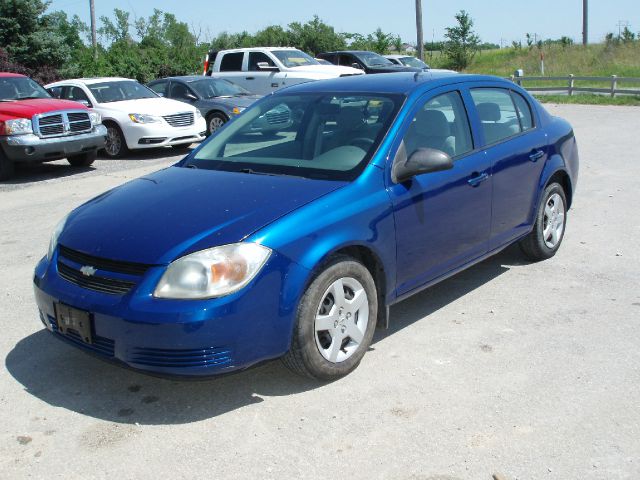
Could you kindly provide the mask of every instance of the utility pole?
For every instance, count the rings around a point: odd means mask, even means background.
[[[417,37],[417,47],[418,57],[420,60],[424,60],[424,50],[423,31],[422,8],[422,0],[416,0],[416,15]]]
[[[97,54],[98,56],[97,47],[97,33],[96,26],[95,9],[95,5],[94,0],[89,0],[90,6],[91,28],[92,44],[94,55],[94,60],[97,60]]]
[[[582,42],[585,47],[588,43],[588,0],[583,0],[583,38]]]

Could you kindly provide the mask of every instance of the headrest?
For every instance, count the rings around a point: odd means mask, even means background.
[[[444,113],[438,110],[421,110],[416,116],[417,123],[416,127],[420,134],[431,137],[449,137],[451,134],[449,123]]]
[[[485,102],[487,103],[481,103],[476,106],[481,121],[489,121],[496,122],[501,119],[501,113],[499,105],[495,103]]]

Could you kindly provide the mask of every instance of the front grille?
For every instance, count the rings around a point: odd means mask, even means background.
[[[268,112],[265,116],[269,124],[283,124],[288,122],[290,118],[290,116],[289,112],[282,112],[276,113],[272,112]]]
[[[83,133],[91,131],[92,127],[88,112],[79,111],[77,112],[72,111],[68,112],[64,111],[34,117],[34,124],[36,133],[43,137],[50,137]]]
[[[165,116],[163,117],[168,124],[174,127],[182,127],[189,126],[194,124],[194,113],[190,112],[186,112],[188,113],[183,113],[172,115]]]
[[[92,344],[86,344],[74,330],[68,330],[66,335],[60,334],[56,319],[53,317],[48,315],[48,320],[52,327],[53,332],[74,345],[93,352],[110,358],[114,357],[115,348],[115,344],[114,340],[104,337],[93,335]]]
[[[227,367],[232,365],[232,357],[230,349],[215,347],[206,347],[198,349],[186,349],[182,350],[168,349],[144,348],[134,348],[131,353],[129,360],[133,363],[150,366],[165,367]]]
[[[110,260],[86,254],[60,245],[59,248],[59,255],[76,263],[83,265],[89,265],[99,270],[112,272],[121,274],[142,276],[150,267],[150,265],[138,263]]]
[[[129,292],[136,284],[135,282],[119,279],[109,278],[95,275],[89,276],[85,275],[81,271],[69,266],[59,260],[57,266],[60,277],[74,284],[87,289],[103,293],[118,295],[123,295]]]

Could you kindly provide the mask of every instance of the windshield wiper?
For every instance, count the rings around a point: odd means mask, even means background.
[[[252,175],[275,176],[282,176],[298,178],[306,179],[307,177],[289,174],[283,173],[278,173],[262,172],[253,170],[250,168],[244,168],[239,170],[240,173],[252,174]]]
[[[20,97],[15,100],[23,100],[36,99],[40,99],[45,97],[35,96],[29,96],[25,97]]]

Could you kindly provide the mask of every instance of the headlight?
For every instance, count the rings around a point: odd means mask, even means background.
[[[195,118],[198,119],[202,118],[203,116],[200,110],[198,109],[196,109]]]
[[[22,118],[20,119],[16,119],[8,120],[4,122],[5,126],[4,129],[6,135],[32,134],[33,132],[32,124],[31,120]]]
[[[129,114],[129,118],[130,118],[132,122],[142,124],[158,123],[162,121],[160,117],[155,116],[146,114],[138,114],[132,113],[134,114]]]
[[[94,111],[90,111],[92,112],[89,112],[89,117],[91,121],[92,125],[98,125],[102,123],[102,118],[100,113]]]
[[[232,111],[233,113],[237,115],[241,113],[245,110],[245,107],[234,107]]]
[[[49,246],[47,257],[50,262],[56,249],[58,244],[58,240],[65,226],[68,217],[64,217],[55,227],[51,236]]]
[[[248,284],[257,274],[270,256],[271,252],[269,248],[253,243],[238,243],[213,248],[188,255],[173,262],[169,266],[155,289],[154,296],[160,298],[185,299],[203,299],[223,296],[236,292]]]

